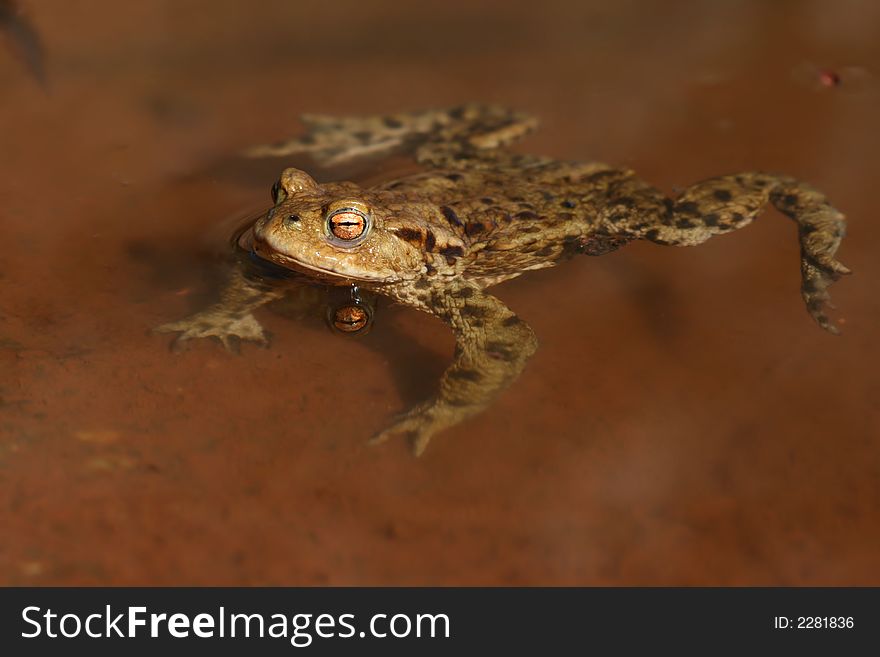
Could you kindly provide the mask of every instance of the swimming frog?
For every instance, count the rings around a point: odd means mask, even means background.
[[[834,258],[845,229],[845,219],[818,190],[788,176],[758,172],[717,176],[692,185],[672,199],[628,170],[599,163],[573,163],[509,152],[507,145],[536,127],[533,117],[500,107],[471,104],[453,109],[350,118],[304,116],[307,133],[283,144],[253,148],[249,156],[309,155],[320,165],[334,165],[360,157],[410,151],[422,168],[420,172],[364,188],[351,182],[317,183],[307,172],[292,167],[283,171],[272,189],[273,207],[259,217],[238,243],[258,258],[327,283],[352,285],[438,317],[452,329],[456,343],[453,362],[441,377],[436,395],[405,413],[372,439],[379,443],[396,434],[410,438],[416,455],[422,452],[433,435],[481,411],[519,375],[538,344],[530,326],[488,290],[494,285],[529,271],[551,267],[576,254],[599,256],[638,239],[669,246],[692,246],[749,224],[768,203],[796,222],[801,250],[802,295],[809,313],[824,330],[838,333],[826,314],[829,285],[850,270]],[[164,325],[160,330],[181,332],[178,340],[214,335],[225,342],[231,336],[263,343],[266,337],[252,310],[282,293],[274,286],[239,272],[233,275],[218,304],[185,320]]]

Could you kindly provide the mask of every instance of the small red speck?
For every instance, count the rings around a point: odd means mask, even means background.
[[[819,71],[818,79],[822,86],[829,88],[839,86],[841,82],[840,75],[834,71],[829,69]]]

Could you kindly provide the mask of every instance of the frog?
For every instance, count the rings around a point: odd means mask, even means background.
[[[350,117],[305,115],[305,133],[284,142],[247,149],[247,157],[307,156],[326,167],[361,159],[403,153],[414,158],[419,170],[366,186],[347,181],[319,183],[304,169],[286,167],[272,187],[272,207],[258,217],[237,243],[252,257],[329,285],[351,286],[432,315],[450,327],[456,342],[452,361],[441,376],[434,395],[397,417],[368,441],[375,445],[396,436],[408,439],[416,456],[423,453],[432,437],[483,411],[519,377],[539,344],[529,324],[489,291],[491,287],[534,270],[550,268],[577,255],[601,256],[639,239],[663,246],[694,246],[750,224],[768,205],[795,221],[800,248],[801,294],[809,314],[827,333],[840,333],[829,317],[829,286],[851,271],[835,258],[847,225],[844,215],[817,189],[788,175],[755,171],[714,176],[688,186],[672,197],[639,178],[633,170],[597,162],[574,162],[515,152],[510,146],[538,126],[533,115],[497,105],[472,103],[445,109]],[[265,344],[266,338],[253,310],[283,294],[275,285],[234,272],[217,304],[187,319],[158,327],[161,332],[178,332],[178,341],[213,335],[225,343],[229,337]]]

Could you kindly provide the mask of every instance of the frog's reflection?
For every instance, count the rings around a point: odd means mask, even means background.
[[[354,296],[346,303],[335,305],[328,304],[326,316],[328,326],[335,331],[347,335],[362,335],[367,333],[372,326],[374,307],[371,303],[365,301],[359,296]]]
[[[357,337],[366,335],[371,331],[379,302],[378,296],[371,292],[359,289],[356,285],[343,286],[325,285],[318,283],[300,274],[284,270],[280,270],[275,273],[274,285],[285,290],[284,296],[274,301],[271,307],[274,313],[296,320],[307,320],[317,318],[323,318],[325,325],[333,333],[345,337]],[[276,267],[270,263],[262,263],[257,270],[266,276],[266,267]]]

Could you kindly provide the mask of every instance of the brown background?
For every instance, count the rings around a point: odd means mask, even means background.
[[[456,2],[90,1],[21,3],[46,48],[47,87],[42,87],[5,47],[0,58],[0,583],[24,584],[880,584],[880,413],[878,409],[878,153],[880,5],[873,2]],[[690,250],[637,244],[599,259],[585,258],[499,286],[497,294],[533,325],[543,345],[521,378],[488,412],[434,441],[424,458],[415,461],[401,442],[368,449],[363,441],[403,408],[429,392],[452,352],[452,338],[438,321],[413,311],[386,307],[366,340],[344,340],[324,330],[318,317],[301,323],[265,310],[258,315],[274,336],[269,351],[245,345],[239,357],[206,340],[175,356],[150,328],[193,311],[212,294],[210,250],[227,219],[261,206],[282,162],[251,162],[234,157],[240,148],[296,134],[300,112],[369,113],[448,105],[470,100],[500,102],[534,112],[544,124],[521,148],[566,159],[609,161],[632,167],[668,192],[711,175],[754,169],[786,171],[822,188],[852,221],[840,258],[857,273],[834,288],[845,335],[835,339],[812,325],[799,300],[796,236],[793,224],[772,210],[750,228]],[[809,63],[843,70],[841,87],[820,89]]]

